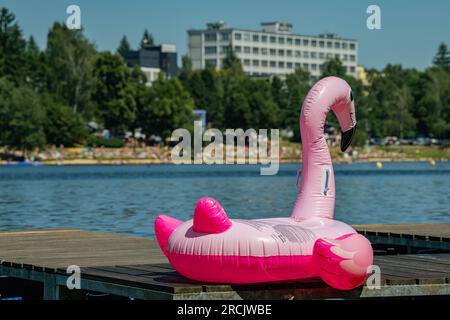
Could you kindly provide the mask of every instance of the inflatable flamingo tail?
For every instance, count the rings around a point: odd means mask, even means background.
[[[355,233],[345,235],[335,239],[326,239],[322,238],[317,240],[314,245],[314,255],[317,260],[319,268],[319,275],[328,285],[341,290],[349,290],[357,287],[363,284],[367,277],[367,268],[372,265],[373,259],[373,251],[370,242],[360,234]]]
[[[202,233],[221,233],[229,229],[232,224],[227,215],[222,207],[217,201],[212,198],[201,198],[197,203],[194,214],[193,223],[193,227],[194,231]]]
[[[156,218],[154,228],[158,244],[165,255],[168,256],[166,246],[170,236],[175,229],[183,222],[177,219],[164,215],[160,215]]]

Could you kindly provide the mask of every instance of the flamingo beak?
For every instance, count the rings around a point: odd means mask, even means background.
[[[344,132],[341,131],[341,151],[344,152],[345,152],[350,145],[352,141],[354,135],[356,131],[356,123],[352,128]]]

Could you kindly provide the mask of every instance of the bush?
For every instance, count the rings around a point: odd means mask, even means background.
[[[116,148],[120,148],[124,146],[124,141],[120,139],[114,138],[110,138],[108,139],[101,136],[90,135],[87,141],[87,146],[93,147],[97,147]]]

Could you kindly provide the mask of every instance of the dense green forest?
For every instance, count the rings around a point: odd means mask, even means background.
[[[117,52],[98,52],[94,44],[85,37],[82,30],[70,30],[62,23],[55,22],[49,29],[46,48],[40,49],[33,38],[25,39],[13,13],[3,7],[0,11],[0,145],[13,149],[30,150],[51,145],[73,146],[86,143],[90,138],[90,132],[86,124],[94,122],[119,137],[125,132],[140,128],[148,136],[152,134],[167,136],[176,128],[191,128],[193,124],[192,110],[196,108],[206,109],[209,124],[217,128],[278,128],[294,130],[294,140],[299,138],[298,117],[302,101],[315,79],[306,71],[300,69],[283,80],[275,77],[270,80],[253,79],[243,72],[240,62],[232,52],[228,54],[224,68],[219,71],[210,66],[202,70],[192,70],[190,60],[184,56],[178,78],[166,79],[162,76],[151,86],[147,86],[145,77],[138,67],[131,69],[127,67],[120,53],[131,48],[125,36],[120,42]],[[450,54],[446,45],[441,44],[430,68],[423,71],[403,68],[399,65],[388,65],[382,70],[368,70],[368,85],[345,75],[345,70],[339,60],[331,60],[325,63],[323,76],[334,75],[346,79],[352,87],[357,105],[357,118],[361,128],[355,143],[363,144],[367,137],[396,136],[402,138],[424,136],[449,139],[450,135]],[[144,46],[154,42],[151,35],[146,30],[140,45]]]

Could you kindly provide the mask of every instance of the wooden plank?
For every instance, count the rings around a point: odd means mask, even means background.
[[[5,232],[0,232],[0,260],[13,263],[20,268],[28,268],[38,270],[64,268],[70,265],[86,266],[117,265],[130,264],[130,260],[134,264],[165,263],[167,260],[154,240],[137,237],[126,237],[120,235],[68,229],[70,230],[40,230]]]
[[[163,292],[178,293],[189,293],[202,292],[202,286],[198,283],[185,278],[181,278],[180,276],[172,277],[158,277],[158,278],[142,276],[136,276],[120,273],[112,272],[90,267],[86,268],[82,268],[81,271],[84,278],[92,279],[96,281],[103,282],[121,284],[134,287],[144,288],[163,291]]]
[[[418,236],[418,238],[442,241],[445,239],[450,239],[450,223],[440,223],[436,224],[382,224],[360,225],[353,225],[353,228],[359,232],[368,234],[369,235],[387,235],[396,236],[400,235],[404,237]]]
[[[450,265],[443,263],[437,263],[431,260],[427,259],[413,259],[409,256],[399,255],[394,256],[379,256],[375,257],[374,264],[382,264],[394,262],[398,267],[403,268],[421,270],[426,271],[430,271],[441,272],[445,274],[450,276]]]

